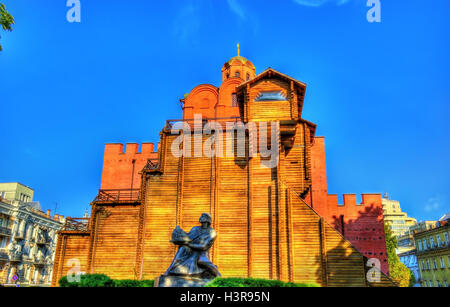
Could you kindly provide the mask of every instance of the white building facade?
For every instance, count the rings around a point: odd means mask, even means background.
[[[54,254],[56,247],[57,237],[57,233],[64,225],[64,217],[58,215],[50,216],[50,209],[45,214],[38,202],[25,202],[22,200],[32,200],[31,198],[11,199],[5,199],[1,197],[2,187],[0,183],[0,284],[7,285],[17,284],[15,285],[46,286],[50,285],[53,267]],[[21,184],[21,190],[25,187]]]

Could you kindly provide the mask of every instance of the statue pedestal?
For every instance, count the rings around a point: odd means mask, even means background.
[[[212,281],[212,279],[203,279],[198,277],[180,276],[165,276],[163,275],[158,278],[155,282],[155,286],[160,287],[202,287],[208,283]]]

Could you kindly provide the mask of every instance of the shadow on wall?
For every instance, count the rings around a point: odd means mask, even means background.
[[[338,231],[359,251],[363,254],[363,256],[369,259],[377,258],[379,261],[381,271],[388,275],[388,262],[385,238],[383,215],[382,207],[372,205],[358,205],[362,208],[350,216],[342,212],[344,214],[333,215],[331,225]]]
[[[362,262],[361,255],[353,249],[349,249],[349,245],[344,238],[340,238],[337,244],[332,248],[327,250],[326,255],[326,263],[322,261],[322,255],[316,256],[316,263],[323,263],[316,272],[317,278],[323,280],[322,286],[333,287],[362,287],[366,286],[365,281],[365,276],[366,272]]]

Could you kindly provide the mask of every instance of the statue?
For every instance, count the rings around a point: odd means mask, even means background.
[[[164,274],[159,279],[158,285],[161,287],[200,287],[211,281],[215,278],[221,276],[216,266],[210,260],[208,255],[217,235],[215,231],[211,226],[211,217],[208,213],[203,213],[200,218],[201,226],[193,227],[189,233],[185,233],[178,225],[172,234],[172,243],[179,246],[178,250],[170,266]]]

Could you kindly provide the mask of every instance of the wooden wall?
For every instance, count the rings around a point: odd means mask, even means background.
[[[163,151],[165,158],[162,167],[164,172],[149,175],[145,206],[146,213],[143,258],[143,279],[152,279],[162,274],[168,267],[176,251],[175,247],[169,242],[173,228],[178,224],[187,231],[198,224],[198,219],[203,212],[210,212],[213,217],[213,226],[219,235],[212,250],[211,257],[224,277],[244,277],[248,276],[298,282],[313,282],[324,285],[364,285],[364,272],[363,257],[338,233],[305,203],[301,199],[298,192],[304,191],[309,183],[304,177],[306,172],[298,169],[297,180],[291,188],[285,181],[287,177],[292,175],[289,171],[290,162],[296,158],[302,161],[307,161],[306,152],[301,145],[287,153],[282,153],[279,167],[271,169],[264,166],[259,155],[251,159],[230,157],[218,158],[177,158]],[[171,144],[177,136],[165,133],[163,150],[170,150]],[[303,125],[298,128],[298,145],[304,144]]]
[[[139,219],[139,206],[119,205],[121,206],[102,206],[102,210],[96,213],[96,219],[93,225],[94,229],[92,240],[90,273],[103,273],[114,279],[133,279],[139,276],[135,273],[136,263],[136,251],[138,235]]]
[[[248,277],[248,231],[248,161],[231,158],[215,158],[216,163],[214,172],[216,175],[216,180],[214,189],[216,192],[213,211],[210,212],[214,215],[214,221],[213,226],[220,235],[218,235],[213,251],[213,259],[218,267],[224,271],[224,276]]]
[[[169,266],[175,254],[176,250],[175,246],[169,242],[173,230],[176,226],[179,219],[177,208],[179,205],[178,191],[181,187],[178,183],[182,178],[178,176],[178,172],[180,160],[170,153],[171,144],[179,135],[172,135],[163,133],[161,141],[161,167],[164,172],[164,175],[149,175],[145,188],[144,217],[143,233],[142,250],[142,263],[140,269],[140,277],[143,279],[152,279],[161,275]]]
[[[57,286],[60,278],[68,275],[69,270],[74,266],[69,266],[71,260],[78,260],[80,264],[80,271],[86,273],[88,270],[88,259],[90,239],[89,233],[62,232],[58,236],[57,247],[55,253],[55,257],[53,269],[52,286]]]
[[[290,90],[289,83],[273,78],[271,79],[264,79],[252,85],[247,97],[248,101],[247,105],[248,111],[248,121],[286,120],[290,120],[293,117],[291,105],[291,101],[255,101],[260,92],[267,91],[281,91],[286,97],[290,98]]]

